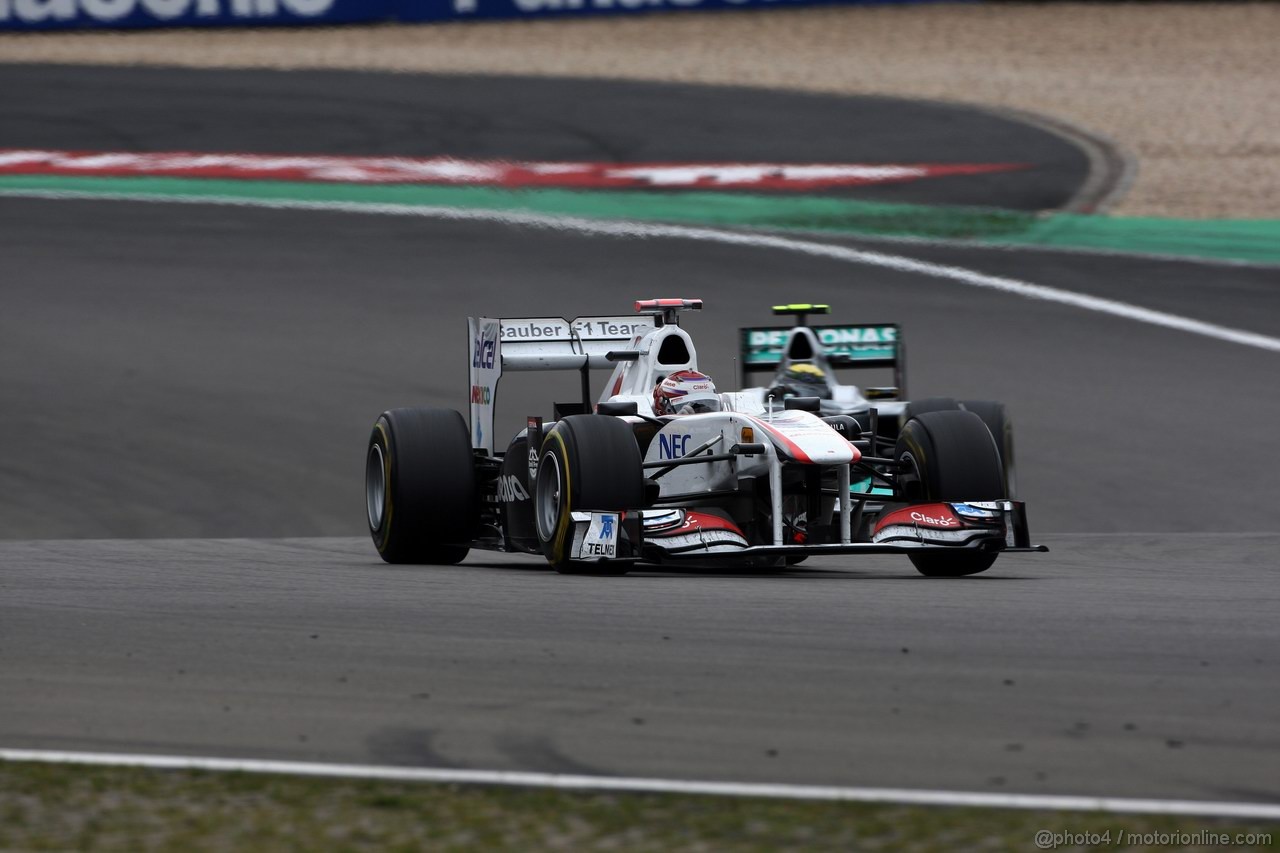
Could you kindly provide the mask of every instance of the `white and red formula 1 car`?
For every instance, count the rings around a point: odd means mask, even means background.
[[[811,555],[904,554],[927,576],[961,576],[985,571],[1001,553],[1047,550],[1030,542],[1023,503],[1009,499],[999,448],[983,418],[962,409],[923,412],[907,420],[883,456],[884,439],[847,415],[822,416],[818,398],[792,396],[779,406],[762,405],[758,392],[721,393],[695,414],[660,414],[654,410],[654,389],[665,377],[697,369],[697,349],[679,322],[681,312],[702,309],[701,299],[654,299],[635,302],[636,316],[470,319],[470,425],[454,410],[413,408],[387,410],[374,425],[367,452],[366,491],[369,529],[380,556],[393,563],[457,563],[473,548],[542,554],[556,570],[567,573],[622,574],[639,563],[666,565],[714,563],[767,568],[793,564]],[[494,447],[494,410],[499,379],[507,372],[572,369],[581,372],[582,401],[557,406],[552,420],[532,416],[501,452]],[[613,369],[600,398],[592,404],[589,373],[600,368]]]

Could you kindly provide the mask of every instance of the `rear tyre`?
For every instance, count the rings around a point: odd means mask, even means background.
[[[895,450],[895,458],[905,470],[899,476],[899,498],[915,502],[985,501],[1002,499],[1004,491],[1004,473],[994,439],[980,417],[972,412],[957,410],[938,410],[923,413],[909,421],[901,432]],[[995,561],[998,554],[959,550],[953,553],[935,552],[909,555],[913,564],[921,574],[932,577],[957,577],[986,571]]]
[[[1004,497],[1013,498],[1016,494],[1016,475],[1015,471],[1012,422],[1004,405],[996,401],[973,400],[958,401],[947,397],[934,397],[911,402],[907,405],[905,414],[907,419],[929,412],[939,411],[966,410],[978,415],[983,421],[995,440],[1004,468]]]
[[[475,474],[469,432],[460,414],[448,409],[406,408],[387,411],[377,419],[370,437],[366,459],[366,506],[370,534],[381,557],[390,564],[456,564],[466,557],[477,521]]]
[[[629,563],[576,563],[572,561],[573,531],[572,510],[618,511],[638,508],[645,504],[642,459],[630,424],[615,417],[596,415],[574,415],[563,418],[548,433],[543,440],[534,492],[534,513],[539,540],[548,562],[559,572],[567,574],[626,574]]]
[[[981,418],[995,440],[1004,469],[1005,497],[1012,499],[1016,497],[1016,474],[1012,420],[1003,404],[995,401],[964,400],[959,404],[966,410],[972,412]]]
[[[907,420],[929,412],[940,411],[950,411],[962,409],[960,403],[952,397],[931,397],[909,402],[905,408],[905,416]]]

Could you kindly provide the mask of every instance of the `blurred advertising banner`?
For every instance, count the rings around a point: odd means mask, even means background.
[[[0,0],[0,29],[33,30],[110,28],[329,24],[392,19],[403,3],[398,0]]]
[[[510,19],[591,14],[621,14],[688,9],[760,8],[826,4],[879,4],[933,2],[938,0],[0,0],[0,30],[38,30],[159,27],[296,25],[386,21],[420,22],[477,19]]]
[[[810,5],[879,5],[933,2],[938,0],[401,0],[399,18],[405,21],[430,21],[447,20],[550,17],[590,14],[630,14],[654,11],[760,8],[779,8]]]

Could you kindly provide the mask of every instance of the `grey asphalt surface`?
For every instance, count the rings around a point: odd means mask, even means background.
[[[1280,411],[1275,354],[928,278],[769,250],[675,240],[592,237],[489,223],[97,201],[0,199],[0,639],[0,745],[772,781],[1277,801],[1277,498]],[[623,313],[636,296],[702,296],[708,310],[687,320],[709,372],[731,386],[737,327],[772,322],[767,307],[779,298],[832,302],[838,319],[903,322],[909,345],[911,394],[1004,399],[1017,421],[1020,488],[1036,535],[1053,553],[1002,558],[986,576],[954,582],[923,580],[901,560],[822,561],[782,575],[646,573],[622,579],[560,578],[532,559],[479,554],[457,569],[385,567],[363,537],[362,464],[369,425],[386,407],[465,403],[466,314]],[[868,247],[1121,299],[1258,332],[1277,334],[1277,269],[875,243]],[[506,429],[577,387],[571,374],[551,379],[509,378],[500,391]],[[31,103],[70,130],[96,123],[38,98]]]
[[[1022,171],[853,188],[836,193],[878,201],[988,205],[1023,210],[1055,209],[1065,205],[1085,181],[1089,161],[1077,147],[1055,134],[997,115],[943,103],[785,93],[758,89],[591,80],[413,75],[328,71],[290,72],[64,66],[0,66],[0,146],[91,150],[233,152],[652,162],[670,161],[834,163],[1022,163],[1031,167]]]
[[[921,580],[904,561],[876,558],[854,567],[829,560],[781,575],[695,574],[570,579],[546,572],[534,559],[477,554],[457,568],[395,568],[379,562],[365,539],[0,542],[3,583],[0,610],[0,743],[4,746],[746,781],[1258,801],[1280,801],[1280,734],[1275,725],[1280,666],[1274,559],[1280,536],[1272,535],[1051,536],[1051,555],[1001,559],[991,574],[957,582]]]

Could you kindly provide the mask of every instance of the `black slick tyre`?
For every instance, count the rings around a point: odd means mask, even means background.
[[[1012,422],[1004,405],[1000,402],[981,400],[957,400],[946,397],[933,397],[911,402],[907,405],[905,414],[908,420],[921,414],[937,411],[963,410],[972,412],[981,418],[995,440],[1004,468],[1004,497],[1012,498],[1016,497],[1016,472],[1014,453]]]
[[[542,443],[534,492],[535,523],[542,550],[551,566],[559,572],[569,574],[624,574],[630,565],[624,562],[580,563],[571,560],[573,543],[572,511],[618,511],[638,508],[645,504],[642,459],[630,424],[618,418],[599,415],[573,415],[560,420],[547,434]]]
[[[377,419],[370,436],[366,459],[366,504],[370,534],[381,557],[390,564],[455,564],[466,557],[477,521],[477,490],[469,432],[460,414],[450,409],[405,408],[386,411]]]
[[[965,400],[960,402],[962,408],[979,416],[987,427],[995,440],[1004,470],[1005,497],[1012,499],[1016,497],[1016,471],[1014,449],[1013,425],[1005,406],[1000,402],[977,400]]]
[[[938,410],[917,415],[904,426],[895,448],[895,458],[904,471],[899,474],[899,498],[913,502],[996,501],[1004,496],[1004,474],[996,444],[986,425],[976,413],[960,410]],[[979,573],[991,567],[998,554],[957,549],[954,553],[932,552],[909,555],[913,564],[921,574],[933,577],[955,577]]]
[[[952,397],[932,397],[910,401],[905,408],[905,419],[909,420],[922,414],[937,411],[950,411],[962,409],[960,403]]]

